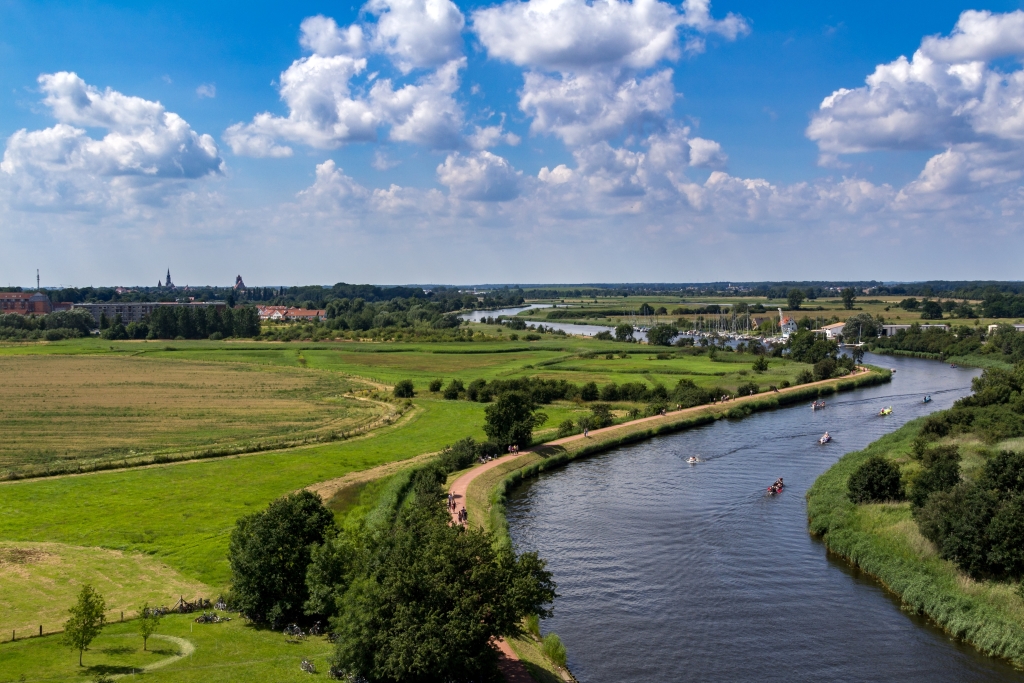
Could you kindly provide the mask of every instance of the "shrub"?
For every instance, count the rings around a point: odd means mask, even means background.
[[[759,385],[752,381],[740,385],[737,389],[737,394],[741,396],[758,394],[760,390]]]
[[[542,339],[541,335],[534,333],[529,333],[524,336],[525,341],[537,341]]]
[[[524,621],[524,628],[526,632],[538,640],[541,638],[539,624],[539,616],[532,614],[526,617]]]
[[[835,360],[831,358],[825,358],[814,364],[813,375],[815,380],[825,380],[831,378],[835,372],[837,365]]]
[[[209,339],[213,341],[218,341],[223,339],[223,335],[222,333],[218,331],[219,332],[213,332],[213,333],[209,335]]]
[[[598,340],[609,341],[615,340],[612,332],[605,330],[598,333],[594,335],[594,339]]]
[[[804,369],[798,375],[796,379],[796,384],[806,384],[814,381],[814,377],[810,370]]]
[[[948,491],[952,489],[960,482],[961,476],[959,464],[960,456],[956,446],[942,446],[925,451],[923,455],[923,463],[925,468],[914,481],[910,497],[913,506],[919,508],[923,506],[931,494],[937,491]]]
[[[563,438],[575,434],[577,431],[575,423],[570,419],[566,419],[558,425],[557,438]]]
[[[461,394],[465,389],[463,382],[458,379],[452,379],[448,385],[445,388],[442,395],[444,399],[451,400],[457,400]]]
[[[596,382],[589,382],[580,387],[579,397],[584,401],[597,401],[600,395]]]
[[[545,656],[557,665],[564,668],[566,666],[567,656],[566,649],[558,635],[554,633],[550,633],[543,638],[542,645],[542,650]]]
[[[398,381],[393,390],[393,395],[397,398],[411,398],[415,395],[413,382],[409,379]]]
[[[591,417],[593,428],[601,428],[609,426],[613,423],[613,418],[610,407],[607,404],[594,404],[591,408]]]
[[[769,367],[769,362],[765,356],[761,355],[754,362],[752,368],[754,372],[758,373],[762,373],[766,371]]]
[[[867,460],[851,474],[848,484],[848,497],[855,503],[864,503],[903,500],[904,494],[899,468],[880,456],[873,456]]]
[[[791,383],[787,380],[782,380],[779,385],[779,388],[783,389],[791,386]]]
[[[429,383],[428,387],[429,391],[435,393],[440,391],[443,385],[443,379],[434,379]]]

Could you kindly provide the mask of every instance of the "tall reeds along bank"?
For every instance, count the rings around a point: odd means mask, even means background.
[[[930,418],[921,418],[878,440],[863,450],[847,454],[817,479],[807,494],[809,528],[811,533],[822,538],[829,549],[876,578],[902,600],[905,608],[928,617],[949,633],[975,646],[984,653],[1010,660],[1015,666],[1024,667],[1024,601],[1017,594],[1017,581],[974,580],[959,570],[953,562],[941,558],[936,547],[922,536],[913,517],[910,502],[855,505],[848,495],[848,479],[869,457],[880,456],[901,467],[906,476],[919,469],[915,454],[922,428]]]

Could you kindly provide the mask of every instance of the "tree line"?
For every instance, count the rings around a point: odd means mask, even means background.
[[[101,337],[112,340],[129,339],[220,339],[228,337],[254,337],[259,335],[261,326],[257,308],[250,306],[219,309],[213,306],[163,306],[156,309],[141,322],[132,322],[125,326],[119,317],[110,322],[103,313],[100,321]]]

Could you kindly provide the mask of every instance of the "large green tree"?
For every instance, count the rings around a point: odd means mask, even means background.
[[[529,395],[520,391],[504,392],[492,405],[486,407],[484,431],[490,440],[495,442],[503,449],[510,445],[528,447],[531,443],[533,430],[548,420],[545,414],[536,412],[536,406]]]
[[[313,546],[322,543],[335,533],[334,515],[324,504],[318,494],[303,490],[274,501],[263,511],[240,518],[231,534],[228,553],[232,577],[232,600],[243,614],[255,622],[278,625],[283,622],[299,618],[308,596],[305,580]]]
[[[374,683],[459,683],[501,681],[493,638],[521,634],[521,620],[530,614],[549,615],[547,607],[555,596],[555,587],[543,563],[534,552],[517,556],[508,544],[495,545],[491,534],[451,524],[447,513],[439,503],[415,504],[401,513],[394,527],[378,537],[363,557],[340,601],[341,613],[331,622],[338,641],[334,664],[347,673]]]
[[[634,329],[632,325],[627,323],[623,323],[615,326],[615,337],[617,341],[624,342],[630,342],[635,341],[634,334]]]
[[[799,310],[801,303],[805,300],[806,296],[805,293],[801,290],[794,288],[788,292],[787,301],[789,310]]]
[[[652,345],[670,346],[673,338],[678,335],[678,330],[674,325],[668,324],[657,324],[648,329],[647,336],[648,343]]]
[[[69,619],[65,622],[62,642],[68,646],[79,651],[79,665],[82,666],[82,656],[84,651],[101,631],[105,622],[105,614],[106,608],[105,599],[89,584],[83,586],[79,594],[77,602],[69,610]]]

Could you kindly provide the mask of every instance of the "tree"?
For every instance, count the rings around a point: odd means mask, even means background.
[[[754,362],[752,367],[753,371],[759,374],[765,372],[769,367],[769,362],[765,356],[761,355]]]
[[[849,318],[844,325],[842,333],[843,338],[846,343],[851,343],[862,340],[871,340],[878,336],[879,330],[879,322],[869,314],[865,313],[859,313]]]
[[[447,512],[437,503],[430,505],[414,505],[402,512],[395,525],[372,544],[340,600],[341,614],[331,622],[338,643],[334,663],[347,674],[375,683],[425,683],[439,681],[449,683],[500,681],[493,638],[522,634],[522,619],[531,614],[549,616],[548,606],[555,596],[555,585],[536,553],[525,553],[517,557],[509,544],[496,545],[491,534],[450,524]]]
[[[663,346],[670,346],[673,338],[678,335],[678,330],[674,325],[668,324],[658,324],[651,327],[647,333],[647,339],[649,344]]]
[[[927,300],[921,304],[921,319],[933,319],[940,320],[943,316],[943,311],[941,306],[938,302]]]
[[[804,301],[806,297],[803,291],[794,288],[789,291],[787,298],[788,308],[792,310],[799,310],[800,304]]]
[[[880,456],[872,456],[858,467],[851,476],[848,483],[848,497],[855,503],[881,502],[902,500],[904,496],[899,468]]]
[[[82,666],[82,654],[88,646],[100,633],[105,622],[105,616],[106,606],[103,597],[99,595],[91,585],[85,584],[80,592],[76,604],[69,609],[70,618],[65,622],[62,643],[79,651],[79,665]]]
[[[144,650],[146,650],[148,638],[156,632],[162,615],[156,609],[151,609],[147,602],[145,603],[140,611],[139,621],[138,625],[140,634],[144,640]]]
[[[649,316],[654,314],[655,309],[651,305],[647,303],[643,303],[639,309],[639,314],[643,316]]]
[[[428,388],[430,392],[435,393],[440,391],[443,384],[443,380],[439,379],[433,379],[429,384]]]
[[[536,407],[529,395],[519,391],[509,391],[500,395],[496,402],[486,408],[484,431],[488,438],[496,443],[503,449],[510,445],[529,446],[532,440],[532,430],[546,421],[547,415],[535,412]]]
[[[852,287],[848,287],[842,290],[841,296],[845,310],[851,310],[854,305],[856,297],[856,292]]]
[[[615,339],[620,342],[631,342],[635,341],[634,334],[634,330],[632,325],[625,323],[615,326]]]
[[[413,382],[407,379],[399,381],[395,386],[393,392],[394,397],[399,398],[411,398],[415,395]]]
[[[244,615],[255,622],[275,625],[301,616],[303,605],[308,596],[305,580],[313,546],[322,543],[336,532],[333,512],[325,507],[318,494],[304,490],[271,502],[265,510],[239,518],[231,534],[228,552],[233,588],[232,600]]]
[[[913,506],[918,508],[923,506],[931,494],[937,491],[948,491],[952,489],[960,482],[961,476],[959,463],[960,455],[956,446],[943,446],[933,448],[925,452],[923,460],[925,468],[914,481],[910,497]]]

